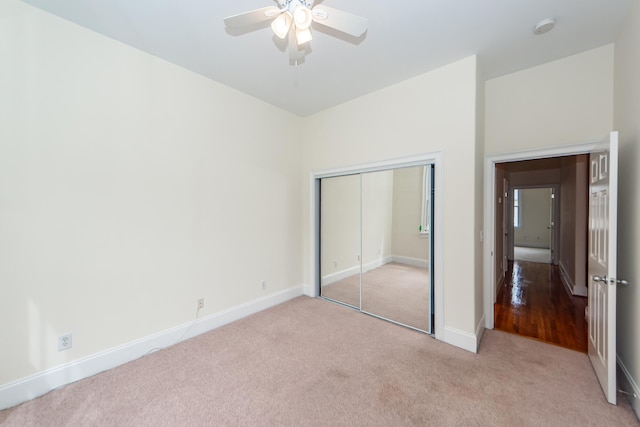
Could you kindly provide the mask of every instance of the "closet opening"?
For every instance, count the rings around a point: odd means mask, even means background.
[[[422,162],[417,164],[377,168],[359,171],[338,172],[315,178],[316,224],[316,295],[324,299],[341,304],[370,315],[429,334],[434,334],[435,309],[434,232],[438,232],[435,226],[435,190],[436,172],[433,162]]]

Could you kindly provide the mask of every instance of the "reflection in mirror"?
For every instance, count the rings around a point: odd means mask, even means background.
[[[321,296],[355,307],[360,309],[360,175],[350,175],[337,177],[323,178],[320,182],[320,246]]]
[[[363,254],[362,279],[362,311],[424,331],[431,332],[431,279],[430,271],[431,175],[432,165],[362,174],[362,250]]]

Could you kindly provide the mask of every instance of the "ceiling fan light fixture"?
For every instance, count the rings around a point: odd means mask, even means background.
[[[288,33],[293,21],[290,12],[285,12],[281,14],[271,22],[271,27],[275,35],[281,39],[284,39]]]
[[[309,28],[311,24],[313,17],[311,10],[305,6],[300,5],[295,9],[293,13],[293,17],[296,27],[300,30],[305,30]]]
[[[296,38],[298,46],[301,46],[306,43],[312,40],[312,36],[311,32],[309,28],[305,29],[297,29],[296,32]]]

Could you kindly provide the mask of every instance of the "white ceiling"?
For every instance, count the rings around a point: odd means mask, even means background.
[[[300,65],[290,65],[288,52],[273,35],[268,23],[241,34],[232,34],[225,29],[223,18],[261,7],[277,4],[273,0],[29,0],[24,1],[66,19],[191,70],[301,116],[306,116],[392,84],[415,76],[473,54],[478,54],[480,67],[486,78],[493,78],[613,42],[633,0],[389,0],[319,0],[315,2],[368,18],[368,32],[357,40],[314,24],[311,50]],[[539,20],[550,17],[557,20],[556,28],[551,33],[535,36],[531,30]]]

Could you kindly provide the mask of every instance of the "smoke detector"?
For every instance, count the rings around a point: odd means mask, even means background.
[[[538,35],[546,33],[550,31],[554,28],[555,24],[555,20],[551,18],[547,18],[542,20],[535,25],[534,30],[533,29],[534,34]]]

